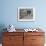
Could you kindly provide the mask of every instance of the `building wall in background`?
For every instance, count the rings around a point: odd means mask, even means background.
[[[1,8],[0,21],[0,26],[2,24],[6,26],[10,24],[12,24],[17,28],[23,28],[21,29],[26,28],[30,28],[28,27],[32,28],[30,27],[36,28],[34,27],[39,27],[39,25],[44,28],[46,28],[46,20],[45,22],[46,18],[46,7],[45,3],[46,5],[46,0],[1,0]],[[36,20],[32,22],[31,21],[29,22],[21,22],[17,21],[17,8],[19,7],[34,7],[35,9]]]

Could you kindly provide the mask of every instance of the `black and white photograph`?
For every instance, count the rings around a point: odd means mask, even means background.
[[[27,8],[23,7],[19,7],[21,8],[18,8],[18,20],[21,21],[34,21],[35,19],[35,9],[30,7],[25,7]]]

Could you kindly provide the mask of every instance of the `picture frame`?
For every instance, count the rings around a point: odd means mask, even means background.
[[[35,8],[31,7],[19,7],[18,10],[18,21],[35,21]]]

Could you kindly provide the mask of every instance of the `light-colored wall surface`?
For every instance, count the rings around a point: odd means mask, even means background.
[[[25,28],[27,28],[31,27],[29,28],[34,27],[39,27],[39,25],[42,27],[46,28],[46,7],[45,3],[46,5],[46,0],[0,0],[1,7],[0,5],[1,8],[0,11],[1,9],[0,20],[0,25],[3,24],[6,26],[10,24],[16,25],[14,26],[17,28],[23,28],[21,29]],[[19,7],[34,7],[36,12],[35,15],[36,13],[36,20],[33,22],[18,22],[17,19],[17,8]]]

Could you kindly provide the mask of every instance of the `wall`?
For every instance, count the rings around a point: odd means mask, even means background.
[[[23,28],[21,29],[25,28],[34,27],[39,27],[39,25],[42,27],[46,28],[46,20],[45,22],[46,18],[46,7],[45,3],[46,5],[46,0],[1,0],[1,9],[0,22],[0,26],[2,24],[6,26],[10,24],[16,25],[14,26],[17,28]],[[33,22],[18,22],[17,19],[17,8],[20,7],[34,7],[35,8],[36,16],[36,20]]]

